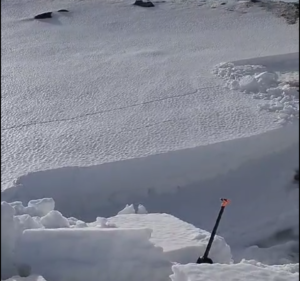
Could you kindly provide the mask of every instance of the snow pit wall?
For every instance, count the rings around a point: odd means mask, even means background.
[[[17,263],[30,265],[32,273],[41,275],[48,281],[55,281],[59,280],[70,281],[95,280],[107,281],[112,280],[124,281],[133,280],[164,281],[168,280],[171,273],[171,263],[164,257],[162,249],[153,245],[149,240],[151,233],[151,229],[109,229],[90,228],[86,229],[35,229],[25,230],[20,238],[16,253]]]
[[[73,216],[83,220],[93,221],[98,216],[110,216],[115,214],[128,203],[141,202],[141,198],[146,198],[153,194],[165,194],[176,192],[180,188],[186,187],[192,184],[196,184],[200,187],[205,180],[217,178],[238,169],[243,165],[294,147],[298,151],[299,135],[298,123],[296,123],[265,133],[246,138],[237,139],[204,146],[145,157],[87,167],[68,167],[31,173],[19,178],[14,186],[2,191],[2,200],[9,202],[20,201],[25,205],[32,199],[45,198],[53,198],[56,204],[56,209],[63,213],[66,217]],[[299,159],[296,152],[294,159],[290,159],[294,166],[293,170],[297,168]]]

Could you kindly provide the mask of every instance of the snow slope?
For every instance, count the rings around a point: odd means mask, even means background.
[[[170,1],[159,3],[151,10],[135,7],[126,1],[90,1],[2,0],[1,5],[2,40],[1,107],[1,174],[2,200],[1,211],[1,256],[1,268],[8,278],[16,274],[16,265],[26,271],[26,262],[30,263],[32,274],[43,275],[48,281],[94,279],[101,274],[103,281],[129,279],[134,280],[207,280],[207,275],[218,281],[220,269],[226,271],[232,280],[245,277],[243,271],[259,280],[293,280],[299,273],[298,189],[294,188],[292,181],[295,169],[299,166],[298,105],[297,94],[291,86],[281,87],[281,81],[299,73],[298,56],[298,25],[286,25],[283,20],[263,10],[253,9],[246,14],[202,5],[196,1]],[[203,252],[219,208],[219,197],[229,197],[233,203],[226,209],[211,255],[220,263],[210,267],[174,264],[192,262]],[[266,77],[277,77],[254,94],[252,86],[259,81],[263,72],[251,72],[252,80],[248,76],[249,64],[267,72]],[[70,13],[55,12],[52,19],[37,21],[31,18],[39,12],[58,10],[66,7]],[[278,107],[273,107],[274,97],[271,93],[258,100],[252,98],[263,90],[267,93],[276,85]],[[227,76],[213,70],[225,61]],[[230,86],[236,77],[238,87],[224,87],[224,77]],[[135,214],[134,207],[139,204],[147,207],[138,208],[143,214]],[[60,267],[53,269],[53,260],[60,260]],[[279,114],[286,124],[275,122]],[[268,110],[262,110],[267,102],[272,103]],[[126,204],[135,204],[127,207],[115,216]]]
[[[2,135],[2,189],[9,187],[16,178],[30,172],[69,166],[87,166],[178,150],[257,134],[279,127],[273,120],[273,115],[257,111],[258,101],[222,87],[222,81],[211,73],[212,68],[219,62],[298,52],[298,26],[285,25],[284,21],[265,11],[258,9],[251,13],[243,14],[212,8],[205,5],[200,7],[197,2],[159,3],[152,11],[132,6],[130,1],[33,1],[3,0],[1,4],[2,41],[1,52],[2,58],[1,95],[2,111],[1,115]],[[56,11],[62,8],[70,9],[70,13],[54,13],[54,18],[42,21],[30,20],[35,14],[47,11]]]

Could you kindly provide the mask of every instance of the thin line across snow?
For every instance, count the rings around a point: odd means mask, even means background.
[[[84,114],[68,118],[64,118],[58,119],[49,120],[33,122],[6,127],[2,128],[2,131],[4,131],[22,128],[37,125],[52,123],[59,122],[69,121],[84,118],[89,116],[116,111],[144,105],[162,101],[165,100],[187,96],[198,94],[199,90],[211,89],[216,88],[220,88],[220,86],[209,86],[207,87],[203,87],[196,90],[195,91],[184,94],[176,95],[168,97],[161,98],[143,102],[121,107],[103,110]]]

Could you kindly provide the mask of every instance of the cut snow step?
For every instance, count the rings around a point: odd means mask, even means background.
[[[195,261],[199,256],[204,254],[210,236],[209,232],[199,229],[190,224],[183,221],[171,215],[165,214],[146,214],[142,215],[136,214],[131,214],[127,215],[119,215],[109,218],[107,221],[114,224],[118,227],[125,228],[149,228],[153,230],[150,240],[152,242],[157,246],[162,247],[169,260],[174,262],[185,263],[195,262]],[[210,252],[210,257],[217,263],[231,263],[231,252],[230,248],[222,237],[216,236]]]
[[[172,264],[163,254],[162,249],[153,245],[149,240],[151,233],[151,229],[112,229],[86,228],[74,229],[69,228],[65,229],[33,229],[23,231],[17,251],[17,264],[22,264],[26,263],[32,268],[32,272],[38,272],[48,280],[80,281],[87,280],[95,280],[108,281],[112,280],[121,281],[167,281],[172,272],[171,269]]]

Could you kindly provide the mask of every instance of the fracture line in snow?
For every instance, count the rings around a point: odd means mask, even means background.
[[[46,124],[51,123],[68,121],[75,120],[83,118],[100,114],[112,112],[126,109],[144,105],[171,99],[198,94],[199,90],[211,89],[216,88],[222,88],[219,86],[207,86],[209,87],[205,87],[199,88],[195,91],[183,94],[171,96],[147,101],[126,106],[98,111],[79,115],[77,116],[67,118],[55,119],[51,120],[39,121],[22,124],[2,128],[2,131],[6,131],[10,130],[23,128],[36,125]]]

